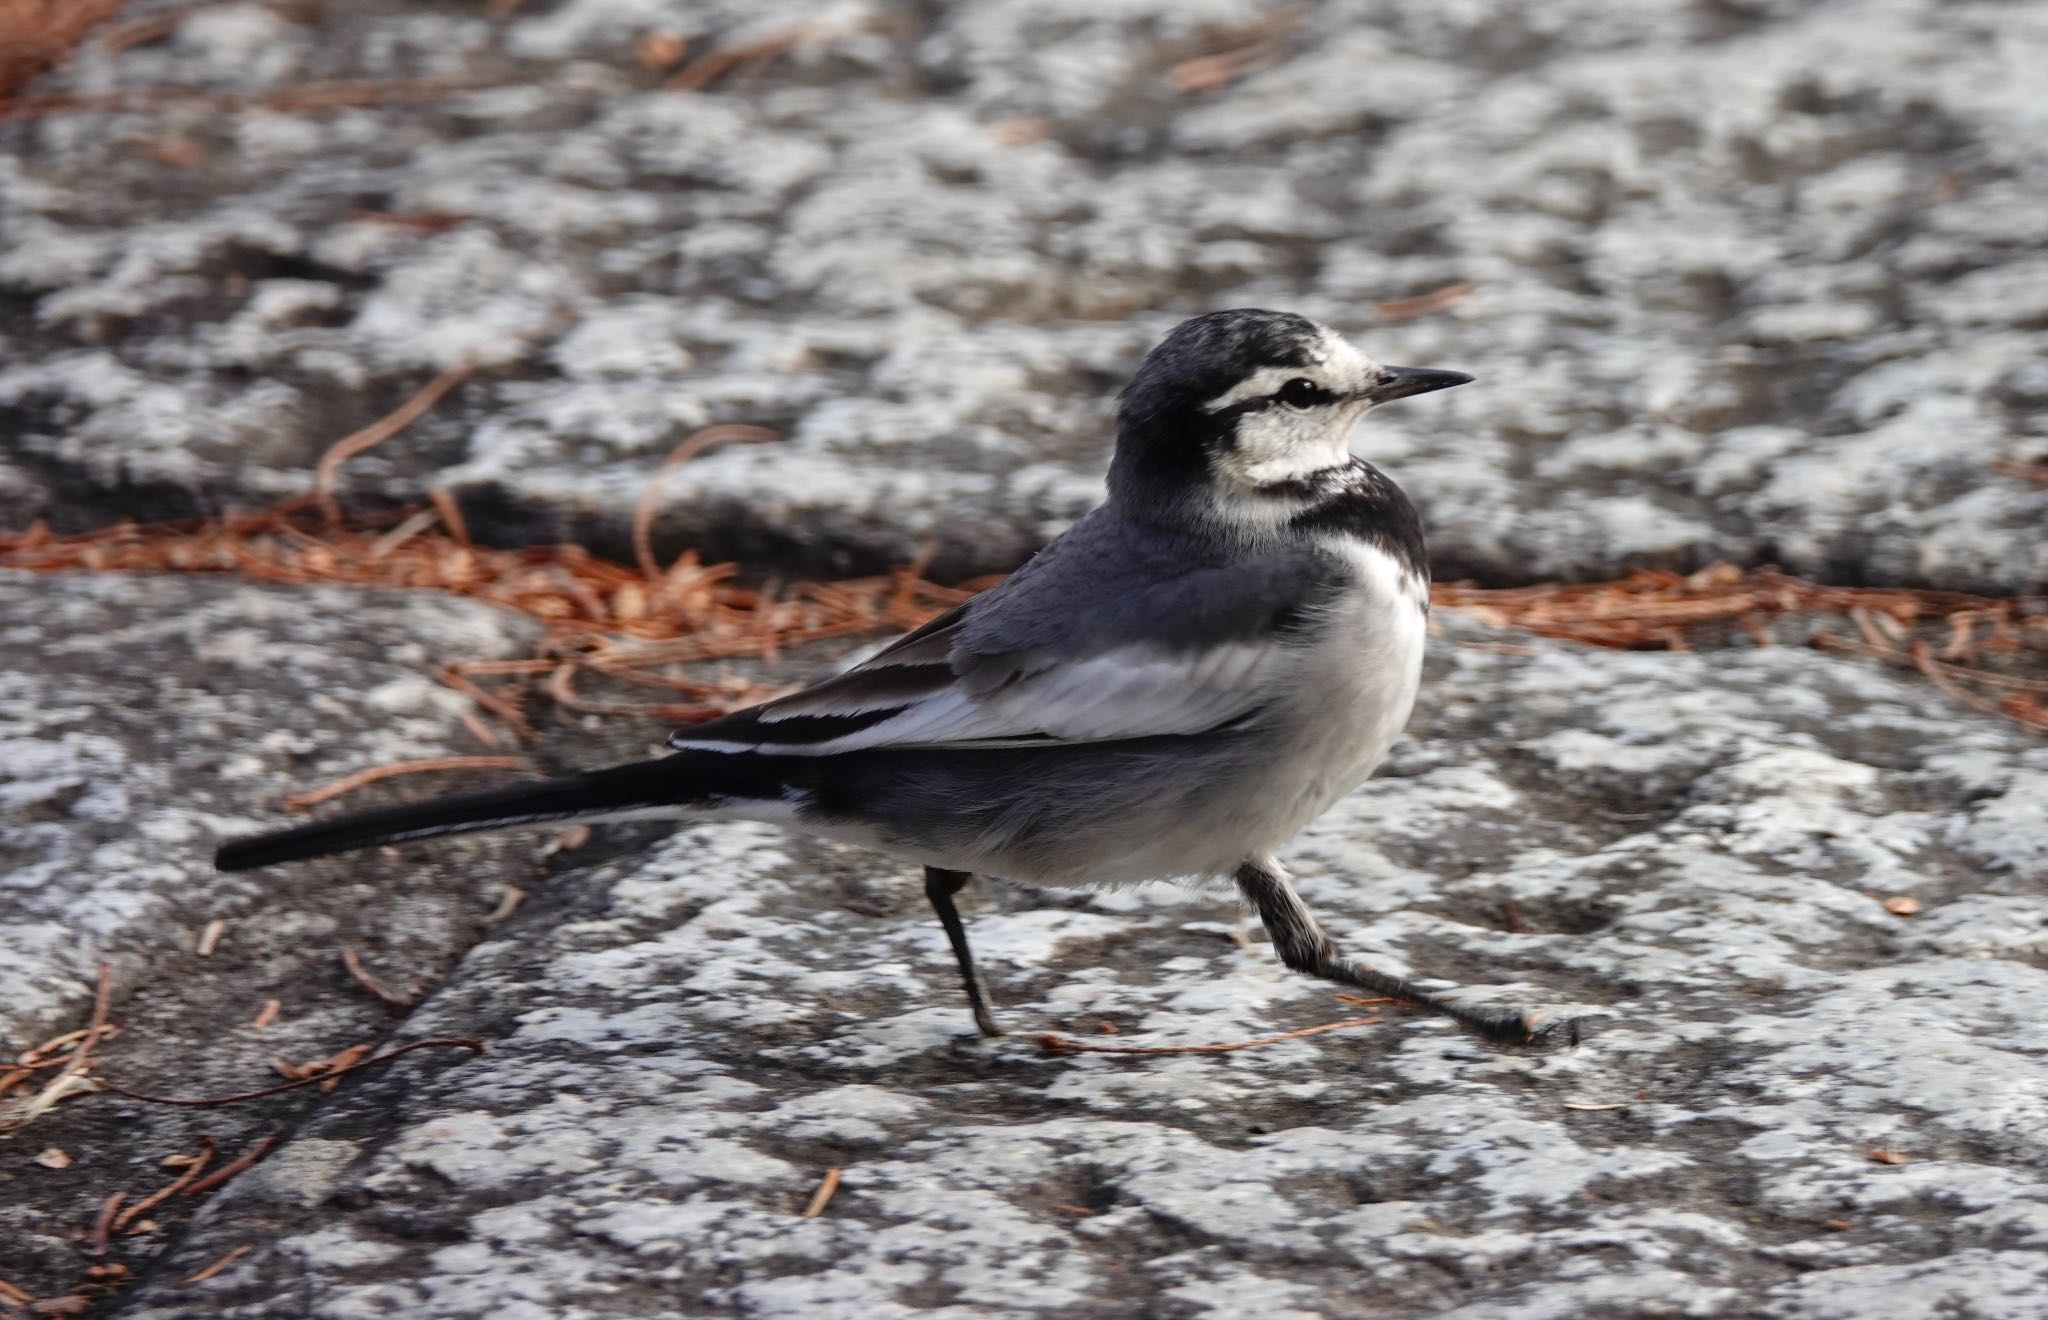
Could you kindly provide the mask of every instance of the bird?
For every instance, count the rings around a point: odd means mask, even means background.
[[[1418,692],[1431,582],[1420,514],[1394,481],[1348,448],[1353,428],[1373,407],[1471,382],[1461,371],[1381,365],[1324,324],[1293,313],[1247,308],[1210,312],[1179,323],[1144,357],[1119,397],[1106,498],[1012,574],[855,665],[790,694],[672,733],[663,756],[560,778],[345,815],[221,845],[215,866],[231,872],[373,846],[517,826],[638,818],[755,820],[862,846],[923,868],[926,896],[948,939],[977,1029],[1002,1035],[954,898],[975,874],[1036,886],[1124,886],[1152,880],[1234,884],[1288,968],[1440,1014],[1494,1043],[1531,1044],[1555,1031],[1542,1012],[1489,1012],[1347,957],[1317,923],[1277,855],[1305,826],[1372,775],[1404,728]]]

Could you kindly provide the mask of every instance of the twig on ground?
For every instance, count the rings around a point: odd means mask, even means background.
[[[816,1218],[820,1216],[838,1188],[841,1178],[842,1170],[837,1167],[828,1168],[801,1218]]]

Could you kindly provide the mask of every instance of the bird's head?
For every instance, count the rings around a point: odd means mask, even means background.
[[[1454,371],[1388,366],[1373,361],[1327,327],[1291,313],[1244,309],[1209,313],[1183,322],[1147,355],[1121,397],[1117,446],[1109,478],[1112,498],[1134,509],[1300,500],[1350,469],[1349,433],[1364,414],[1379,403],[1467,383],[1472,377]]]

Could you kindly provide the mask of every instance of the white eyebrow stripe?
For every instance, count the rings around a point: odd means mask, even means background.
[[[1300,377],[1315,378],[1313,368],[1282,366],[1260,368],[1228,391],[1203,405],[1204,411],[1213,413],[1249,399],[1270,396],[1288,381]]]

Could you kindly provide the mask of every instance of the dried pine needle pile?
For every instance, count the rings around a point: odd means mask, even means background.
[[[0,104],[17,95],[39,76],[63,63],[91,30],[115,15],[122,0],[0,0]]]
[[[312,496],[195,525],[119,526],[62,538],[40,526],[0,537],[0,566],[37,570],[224,572],[271,583],[330,583],[443,590],[506,605],[543,621],[548,629],[534,656],[521,660],[468,662],[452,656],[440,675],[517,733],[527,731],[524,706],[535,680],[561,705],[577,711],[688,721],[703,720],[763,698],[770,690],[743,679],[692,676],[689,665],[741,656],[772,659],[785,648],[823,640],[909,630],[988,584],[948,588],[925,580],[915,564],[888,575],[767,590],[736,583],[736,564],[704,564],[692,551],[669,566],[616,564],[573,544],[503,550],[472,544],[451,498],[437,490],[434,503],[384,530],[360,530],[326,522]],[[1722,564],[1690,575],[1645,570],[1613,582],[1500,589],[1439,585],[1435,603],[1496,625],[1609,648],[1684,649],[1738,631],[1764,644],[1787,639],[1859,653],[1915,669],[1963,703],[2048,733],[2048,599],[1983,597],[1927,590],[1823,587],[1769,570],[1743,572]],[[578,691],[584,676],[605,680],[614,695],[593,698]],[[629,687],[656,694],[652,699],[618,700]],[[1803,626],[1806,635],[1785,635],[1787,621]]]
[[[260,582],[341,584],[443,590],[517,609],[548,625],[534,656],[510,661],[448,660],[439,673],[515,736],[530,731],[525,710],[536,684],[563,708],[582,712],[694,723],[765,698],[775,690],[748,679],[691,671],[703,662],[748,657],[772,660],[786,647],[912,629],[993,582],[993,578],[947,588],[924,579],[921,563],[881,576],[770,589],[739,584],[737,564],[704,564],[693,551],[662,567],[652,554],[650,533],[661,475],[713,445],[774,439],[760,428],[724,425],[697,432],[672,453],[643,499],[633,529],[637,564],[612,563],[574,544],[508,549],[473,544],[452,496],[435,489],[430,504],[379,530],[346,526],[331,490],[343,462],[394,434],[468,374],[461,367],[437,379],[387,419],[334,445],[318,465],[314,492],[257,512],[186,524],[124,525],[59,537],[42,525],[0,536],[0,567],[45,571],[168,571],[233,573]],[[1491,624],[1613,649],[1684,649],[1741,634],[1761,645],[1790,641],[1857,653],[1914,669],[1962,704],[2048,732],[2048,598],[1991,598],[1925,589],[1823,587],[1775,572],[1718,565],[1689,575],[1645,570],[1613,582],[1500,589],[1440,584],[1434,602]],[[495,746],[501,734],[473,720],[479,739]],[[586,678],[606,690],[595,697],[582,690]]]
[[[1998,598],[1924,589],[1835,587],[1812,584],[1769,568],[1747,571],[1719,563],[1689,575],[1646,569],[1614,582],[1501,589],[1440,585],[1433,590],[1433,602],[1491,624],[1607,648],[1683,650],[1742,634],[1762,646],[1792,641],[1864,655],[1917,671],[1954,699],[1982,712],[2003,715],[2038,733],[2048,729],[2048,597]]]
[[[485,600],[534,616],[548,627],[532,658],[474,662],[451,656],[439,675],[516,733],[529,731],[524,707],[533,683],[540,682],[555,701],[572,710],[686,721],[703,720],[761,699],[771,691],[748,679],[693,677],[686,668],[698,662],[741,657],[771,660],[783,649],[812,642],[911,629],[973,593],[974,585],[949,589],[924,580],[914,566],[890,575],[827,583],[796,583],[779,590],[739,585],[734,564],[702,564],[693,552],[652,573],[599,558],[576,544],[503,550],[471,544],[452,500],[439,492],[434,505],[382,532],[326,525],[307,498],[193,525],[117,526],[77,536],[54,537],[41,527],[0,536],[0,567],[39,570],[229,572],[258,582],[340,584],[441,590]],[[584,675],[608,680],[613,696],[592,699],[577,690]],[[639,700],[618,700],[628,688],[648,694]]]

